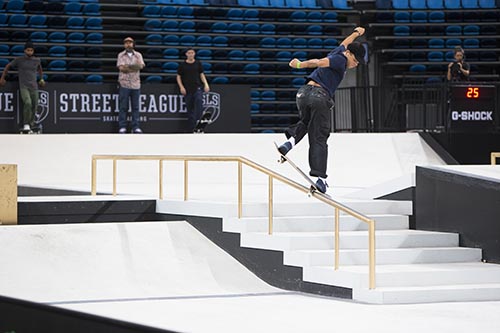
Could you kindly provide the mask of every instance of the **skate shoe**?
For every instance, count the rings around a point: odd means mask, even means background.
[[[318,179],[315,184],[318,191],[322,193],[326,193],[328,186],[328,185],[325,180],[324,182],[322,179],[318,178]]]
[[[144,132],[139,128],[135,128],[132,132],[135,134],[141,134]]]
[[[23,131],[31,131],[31,128],[29,124],[24,124],[23,129]]]
[[[282,144],[282,145],[278,147],[278,150],[282,155],[286,155],[292,148],[292,144],[288,141]]]
[[[127,131],[127,129],[125,128],[120,128],[119,130],[119,134],[125,134]]]

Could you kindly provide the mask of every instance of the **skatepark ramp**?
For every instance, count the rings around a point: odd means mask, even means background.
[[[91,191],[92,195],[96,195],[97,191],[97,162],[100,160],[111,160],[113,168],[112,179],[113,177],[113,195],[116,195],[117,181],[117,161],[158,161],[158,177],[159,199],[163,200],[163,184],[164,162],[169,161],[182,161],[184,168],[184,201],[189,200],[189,162],[237,162],[237,194],[237,214],[238,218],[242,218],[243,204],[243,165],[247,166],[264,174],[268,177],[268,234],[273,235],[273,204],[274,200],[273,189],[273,185],[275,180],[279,181],[297,190],[307,194],[334,208],[334,222],[335,226],[334,230],[335,246],[335,271],[339,266],[339,250],[340,238],[339,229],[340,212],[346,214],[368,225],[368,245],[369,289],[374,289],[376,285],[375,278],[375,221],[361,213],[333,199],[329,196],[313,190],[285,177],[278,173],[248,159],[240,156],[220,156],[158,155],[154,156],[142,155],[92,155],[92,168],[91,177],[92,187]]]

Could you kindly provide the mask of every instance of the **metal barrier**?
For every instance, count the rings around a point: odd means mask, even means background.
[[[91,190],[92,195],[96,195],[97,191],[97,160],[112,160],[113,166],[113,195],[117,194],[116,188],[117,178],[117,160],[147,160],[159,162],[159,198],[163,200],[163,161],[184,161],[184,200],[188,201],[189,162],[236,162],[238,167],[238,185],[237,214],[238,218],[242,217],[243,186],[242,177],[242,166],[245,165],[263,173],[268,176],[268,234],[272,236],[273,230],[273,183],[275,179],[293,188],[305,193],[310,193],[310,189],[252,161],[240,156],[199,156],[177,155],[92,155]],[[375,221],[360,213],[334,200],[327,195],[317,192],[311,192],[313,197],[333,207],[334,207],[335,225],[335,271],[339,266],[339,215],[341,211],[354,217],[368,224],[369,279],[369,288],[374,289],[376,285],[375,282]]]

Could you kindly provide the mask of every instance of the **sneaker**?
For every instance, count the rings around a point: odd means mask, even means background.
[[[30,131],[31,129],[30,125],[28,124],[24,124],[23,129],[23,131]]]
[[[292,144],[288,141],[282,144],[282,145],[278,147],[278,150],[282,155],[286,155],[292,148]]]
[[[125,128],[120,128],[119,130],[119,134],[125,134],[127,131],[127,129]]]
[[[322,193],[326,193],[328,187],[329,187],[327,183],[321,179],[319,177],[315,184],[318,191]]]
[[[132,132],[132,133],[137,134],[143,134],[143,131],[139,128],[135,128]]]

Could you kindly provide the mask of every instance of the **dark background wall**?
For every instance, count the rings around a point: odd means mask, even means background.
[[[460,234],[460,246],[479,248],[483,248],[483,259],[489,262],[500,263],[500,182],[448,172],[440,171],[427,168],[417,167],[416,178],[415,220],[416,229],[449,232],[455,232]]]

